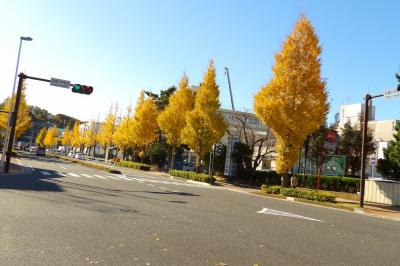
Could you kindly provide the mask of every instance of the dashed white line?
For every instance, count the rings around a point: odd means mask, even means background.
[[[158,188],[162,189],[167,190],[167,188],[161,187]]]
[[[115,176],[110,175],[106,175],[106,177],[113,179],[119,180],[119,178]]]
[[[88,178],[95,178],[87,174],[82,174],[80,175]]]
[[[102,179],[107,179],[107,178],[100,175],[95,174],[96,175],[92,175],[94,176]]]
[[[65,177],[66,175],[60,172],[57,173],[57,174]]]
[[[146,184],[149,186],[155,187],[154,186],[156,185],[150,184]]]
[[[68,175],[75,177],[79,177],[80,176],[74,173],[68,173]]]
[[[66,167],[62,166],[60,166],[60,168],[64,169],[68,169]]]

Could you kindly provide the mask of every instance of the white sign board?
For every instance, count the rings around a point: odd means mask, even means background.
[[[400,91],[396,89],[394,89],[392,90],[384,91],[384,97],[386,98],[390,98],[398,96],[400,96]]]
[[[66,80],[59,79],[55,78],[51,78],[50,84],[51,86],[55,86],[65,88],[69,88],[70,86],[70,81]]]

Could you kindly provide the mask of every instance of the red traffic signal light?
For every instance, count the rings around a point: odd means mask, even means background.
[[[91,86],[76,84],[74,84],[72,88],[72,92],[77,93],[90,95],[93,91],[93,87]]]

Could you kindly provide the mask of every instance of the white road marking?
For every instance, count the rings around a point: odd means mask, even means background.
[[[65,177],[66,175],[60,172],[57,173],[57,174]]]
[[[107,178],[100,175],[95,174],[96,175],[92,175],[94,176],[102,179],[107,179]]]
[[[119,180],[119,178],[115,176],[110,175],[106,175],[106,177],[113,179]]]
[[[68,175],[75,177],[79,177],[80,176],[74,173],[68,173]]]
[[[161,187],[158,188],[162,189],[167,190],[167,188]]]
[[[312,221],[323,222],[325,222],[324,221],[316,219],[303,216],[290,213],[267,208],[263,208],[262,210],[257,212],[258,213],[273,215],[278,216],[282,216],[295,218]]]
[[[42,174],[47,176],[52,175],[50,173],[45,171],[41,171]]]
[[[150,184],[146,184],[149,186],[155,187],[154,186],[156,185]]]
[[[68,169],[66,167],[62,166],[60,166],[60,168],[64,169]]]
[[[82,176],[89,178],[95,178],[87,174],[79,174]]]

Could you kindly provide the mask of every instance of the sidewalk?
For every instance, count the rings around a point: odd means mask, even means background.
[[[25,173],[24,172],[23,168],[20,164],[20,163],[19,159],[15,158],[11,158],[10,168],[9,169],[9,173],[5,174],[3,169],[0,165],[0,176],[7,175],[12,175]],[[0,154],[0,158],[1,160],[1,156]]]

